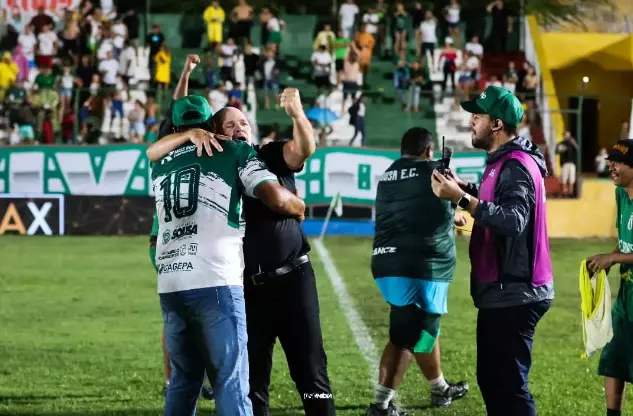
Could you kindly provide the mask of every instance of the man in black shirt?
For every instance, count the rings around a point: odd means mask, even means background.
[[[575,187],[576,179],[577,163],[578,145],[576,141],[569,131],[565,131],[563,139],[556,147],[556,153],[560,156],[561,174],[562,189],[564,197],[572,197]]]
[[[506,52],[508,35],[512,32],[513,26],[513,22],[511,13],[505,6],[503,0],[497,0],[487,5],[487,12],[492,16],[492,26],[490,34],[487,40],[488,44],[487,46],[491,52]]]
[[[243,250],[245,263],[244,282],[248,337],[250,396],[254,416],[269,416],[269,388],[274,344],[278,337],[286,355],[291,376],[301,396],[306,416],[330,416],[335,415],[320,324],[318,296],[314,272],[308,257],[310,246],[298,220],[277,214],[256,199],[244,197],[244,217],[246,224]],[[285,188],[296,194],[294,173],[301,171],[305,162],[316,148],[311,124],[304,114],[298,89],[288,88],[281,93],[280,104],[293,121],[293,140],[276,140],[262,147],[256,146],[259,157]],[[215,133],[252,143],[251,128],[244,114],[236,108],[224,107],[213,115],[213,129]],[[152,145],[165,154],[183,143],[176,139]],[[203,148],[210,152],[210,137],[192,138],[201,153]]]

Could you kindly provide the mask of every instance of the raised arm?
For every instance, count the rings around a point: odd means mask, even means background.
[[[281,106],[285,109],[287,115],[291,117],[293,121],[293,139],[284,146],[283,153],[284,159],[289,169],[294,171],[300,168],[311,155],[315,152],[316,148],[313,129],[302,108],[301,99],[298,89],[294,88],[286,88],[281,95],[280,102]]]
[[[173,133],[164,137],[153,144],[147,149],[146,154],[148,158],[151,162],[155,162],[161,159],[169,153],[186,143],[190,142],[197,146],[197,152],[198,156],[202,156],[203,148],[210,156],[212,153],[211,146],[221,153],[224,150],[216,139],[216,135],[200,128],[196,128],[183,132]],[[221,141],[229,138],[220,138]]]
[[[180,78],[176,87],[173,94],[173,99],[176,100],[180,98],[184,97],[188,95],[188,83],[192,72],[195,68],[200,62],[200,57],[195,54],[188,54]]]

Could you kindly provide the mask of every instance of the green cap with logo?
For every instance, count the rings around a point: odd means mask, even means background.
[[[509,91],[499,87],[493,86],[489,86],[485,90],[477,99],[465,101],[461,101],[461,107],[466,111],[473,114],[486,114],[495,119],[499,119],[508,125],[519,126],[521,123],[524,115],[524,111],[521,103],[517,97]]]
[[[172,121],[173,125],[178,127],[183,126],[201,125],[208,122],[213,115],[213,112],[209,103],[205,97],[198,95],[190,95],[178,99],[173,103],[172,112]]]

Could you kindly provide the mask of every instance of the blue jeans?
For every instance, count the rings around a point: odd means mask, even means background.
[[[167,392],[164,416],[195,415],[197,403],[206,370],[215,393],[217,415],[252,416],[252,407],[249,394],[247,339],[244,294],[242,286],[223,286],[160,294],[160,299],[164,322],[167,349],[172,367],[172,375]]]

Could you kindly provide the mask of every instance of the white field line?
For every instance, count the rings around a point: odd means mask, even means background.
[[[379,358],[376,347],[372,339],[368,329],[355,307],[352,299],[348,292],[344,282],[322,240],[318,239],[314,239],[313,244],[324,266],[327,275],[334,289],[349,326],[353,333],[357,345],[368,365],[370,369],[371,385],[375,387],[378,381],[378,372]]]

